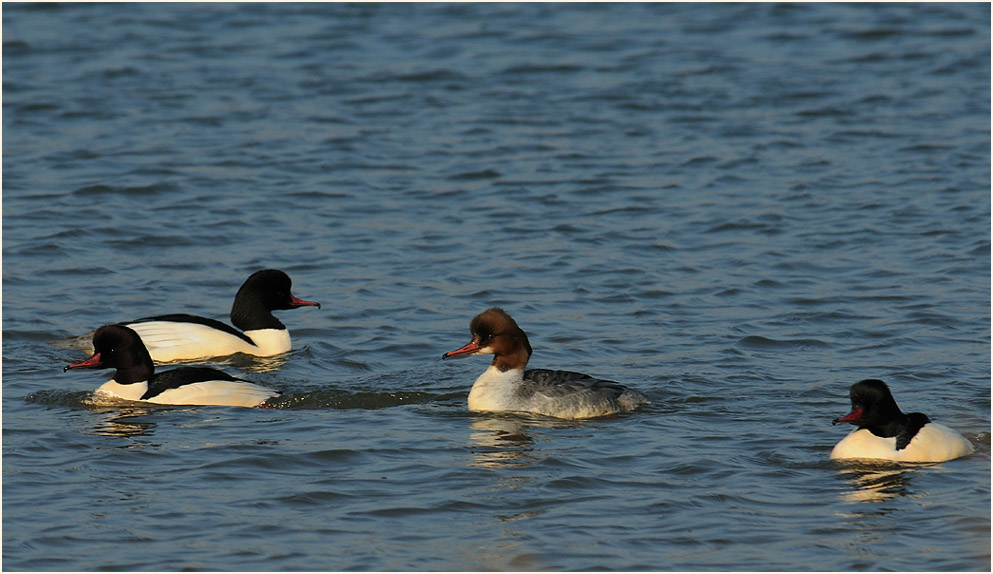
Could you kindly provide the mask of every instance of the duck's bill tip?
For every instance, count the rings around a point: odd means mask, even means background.
[[[321,305],[319,302],[303,300],[291,295],[291,306],[294,308],[305,306],[314,306],[320,309]]]
[[[844,423],[848,423],[857,424],[861,420],[862,414],[862,409],[855,409],[849,414],[845,416],[837,418],[833,420],[833,424]]]
[[[98,368],[102,366],[100,353],[96,353],[86,360],[80,363],[72,364],[65,366],[63,372],[66,372],[71,369],[92,368]]]
[[[476,353],[479,349],[478,343],[475,341],[471,341],[459,349],[442,354],[442,359],[460,356],[467,356]]]

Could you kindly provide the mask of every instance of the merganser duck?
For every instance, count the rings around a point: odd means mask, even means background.
[[[268,269],[254,272],[238,290],[230,313],[231,321],[237,329],[214,319],[186,314],[172,314],[143,318],[123,324],[137,332],[153,360],[159,362],[207,358],[240,353],[264,357],[284,353],[291,349],[291,339],[286,327],[272,314],[272,310],[284,310],[307,306],[321,307],[319,303],[299,299],[291,294],[291,279],[281,270]]]
[[[94,391],[99,396],[160,404],[183,405],[205,405],[250,407],[263,406],[266,400],[278,396],[280,392],[233,377],[219,370],[203,367],[181,367],[155,374],[152,359],[137,333],[124,325],[108,325],[97,330],[93,336],[94,355],[80,363],[67,366],[63,370],[87,368],[116,368],[115,377]]]
[[[832,424],[847,423],[859,426],[838,443],[830,453],[830,459],[868,458],[904,462],[943,462],[974,453],[974,446],[959,433],[943,425],[933,422],[923,413],[904,414],[899,408],[888,387],[882,380],[868,379],[854,384],[850,389],[852,412],[846,416],[835,419]]]
[[[649,401],[643,394],[615,382],[602,380],[581,373],[540,369],[524,370],[533,351],[526,334],[506,312],[499,308],[491,308],[476,316],[470,325],[472,340],[461,348],[444,354],[442,358],[488,354],[495,355],[489,368],[477,378],[468,395],[468,410],[473,411],[504,412],[527,412],[565,419],[579,419],[600,417],[632,410]]]

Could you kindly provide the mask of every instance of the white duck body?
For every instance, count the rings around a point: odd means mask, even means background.
[[[273,268],[254,272],[240,288],[235,296],[230,315],[232,326],[214,319],[183,313],[162,315],[134,320],[123,324],[138,334],[154,362],[167,362],[225,356],[237,353],[265,357],[285,353],[291,350],[292,344],[289,332],[283,323],[273,315],[273,310],[285,310],[308,306],[320,307],[319,303],[296,298],[291,292],[292,280],[282,271]]]
[[[144,381],[123,385],[112,379],[95,390],[95,395],[99,398],[110,398],[144,402],[156,404],[183,405],[255,407],[259,406],[269,399],[279,395],[277,391],[245,381],[235,380],[209,380],[186,384],[179,388],[169,389],[148,398],[141,398],[148,392],[148,382]]]
[[[832,448],[830,459],[852,459],[856,458],[877,459],[911,463],[947,461],[973,453],[975,448],[967,439],[951,428],[931,421],[920,429],[907,446],[901,450],[896,449],[896,437],[880,437],[873,434],[870,430],[865,428],[854,430]]]
[[[942,462],[965,456],[975,451],[974,447],[965,437],[948,427],[931,421],[927,415],[917,412],[906,414],[901,411],[887,385],[879,379],[865,379],[852,385],[849,391],[852,409],[849,415],[835,419],[833,423],[849,423],[858,427],[836,444],[829,455],[831,459],[875,459],[909,463]]]
[[[155,362],[166,362],[228,355],[239,353],[265,357],[284,353],[290,351],[292,347],[291,337],[288,330],[275,328],[250,330],[243,333],[237,332],[222,323],[216,322],[225,329],[202,322],[161,320],[148,320],[125,324],[139,335]]]
[[[108,325],[96,330],[93,339],[94,354],[88,359],[80,363],[67,366],[65,370],[74,369],[116,369],[113,379],[99,387],[95,392],[96,398],[113,398],[158,404],[231,406],[248,407],[263,406],[267,400],[278,396],[281,392],[240,379],[213,368],[187,366],[156,373],[153,362],[137,333],[124,325]]]

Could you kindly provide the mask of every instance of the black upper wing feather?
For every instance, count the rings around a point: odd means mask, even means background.
[[[175,369],[154,374],[148,382],[148,388],[140,400],[146,400],[170,389],[178,388],[185,385],[198,382],[218,380],[229,381],[243,381],[216,369],[205,367],[180,367]]]
[[[908,416],[908,422],[898,435],[896,435],[896,442],[895,449],[898,451],[907,447],[911,441],[923,427],[931,421],[924,413],[910,413]]]
[[[249,337],[239,330],[227,324],[217,320],[189,314],[177,313],[143,318],[129,322],[132,323],[140,323],[157,321],[172,322],[185,322],[203,325],[235,336],[253,345],[256,344]]]

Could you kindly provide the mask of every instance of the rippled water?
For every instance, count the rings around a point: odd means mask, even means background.
[[[5,5],[3,12],[3,564],[7,570],[529,570],[990,570],[990,8],[988,4],[770,5],[253,4]],[[286,391],[273,410],[202,407],[109,408],[89,404],[89,395],[110,373],[61,369],[85,356],[63,342],[105,323],[182,310],[225,320],[234,293],[250,272],[266,266],[288,271],[296,294],[324,306],[279,313],[294,336],[294,352],[272,361],[233,357],[216,362],[225,370]],[[621,381],[646,393],[654,403],[625,417],[582,422],[467,413],[464,397],[486,359],[440,362],[440,355],[467,342],[470,317],[493,305],[504,306],[530,335],[536,368],[569,368]],[[920,410],[965,434],[978,448],[974,456],[938,465],[856,466],[827,461],[831,446],[849,431],[829,423],[848,411],[847,386],[867,376],[888,380],[904,410]]]

